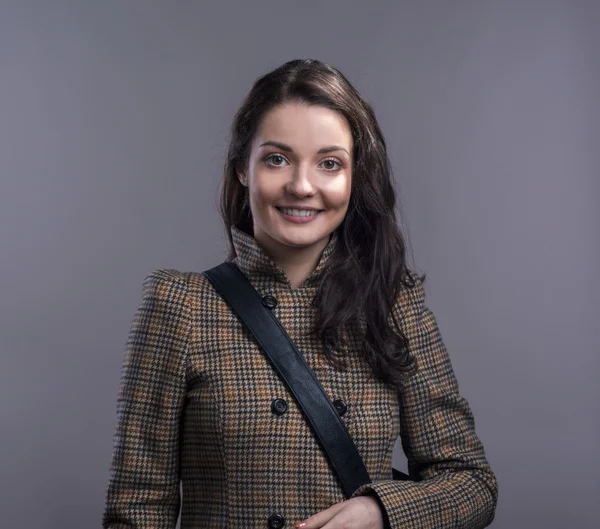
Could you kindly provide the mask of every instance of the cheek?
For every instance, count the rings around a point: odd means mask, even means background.
[[[347,178],[340,178],[328,183],[323,189],[323,194],[328,203],[332,206],[337,207],[344,207],[349,202],[351,191],[351,181]]]
[[[250,192],[253,202],[265,206],[278,200],[279,200],[280,190],[273,178],[267,178],[263,177],[259,174],[255,174],[253,179],[251,181],[250,188]]]

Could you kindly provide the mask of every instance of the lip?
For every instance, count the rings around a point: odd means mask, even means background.
[[[323,211],[323,210],[316,208],[308,207],[288,206],[284,206],[286,205],[282,206],[275,206],[279,209],[285,208],[286,209],[295,209],[305,211]]]
[[[299,209],[311,211],[317,211],[317,213],[313,215],[301,217],[292,216],[287,214],[282,211],[280,207],[276,207],[277,210],[284,219],[290,222],[297,223],[306,223],[311,222],[318,218],[323,210],[316,210],[309,208],[290,208],[293,209]]]

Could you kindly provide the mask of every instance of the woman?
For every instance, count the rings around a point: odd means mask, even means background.
[[[474,420],[468,404],[462,397],[434,316],[424,303],[423,279],[406,267],[404,239],[396,223],[394,189],[386,145],[373,111],[338,70],[319,61],[295,59],[257,80],[235,117],[224,177],[220,208],[230,241],[230,257],[269,305],[336,406],[373,480],[346,497],[299,406],[246,329],[203,274],[158,268],[144,280],[142,301],[133,321],[127,345],[118,400],[118,419],[103,521],[103,528],[175,528],[180,506],[179,480],[183,486],[181,528],[301,527],[305,529],[366,528],[476,528],[488,526],[495,516],[497,484],[474,428]],[[392,480],[392,449],[400,434],[412,481]]]

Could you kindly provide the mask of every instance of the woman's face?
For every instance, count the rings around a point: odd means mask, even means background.
[[[249,188],[249,201],[253,219],[254,237],[262,246],[276,254],[295,248],[322,250],[328,243],[330,234],[341,224],[347,211],[351,192],[352,166],[352,135],[347,121],[341,114],[322,106],[310,106],[296,102],[289,102],[271,109],[263,118],[252,142],[247,171],[238,173],[241,183]],[[298,216],[299,212],[307,209],[316,215]]]

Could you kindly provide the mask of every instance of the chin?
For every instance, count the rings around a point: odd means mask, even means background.
[[[320,233],[316,234],[314,233],[296,234],[281,232],[279,232],[276,238],[281,244],[284,244],[289,246],[300,247],[310,246],[316,244],[323,239],[329,237],[329,233]]]

